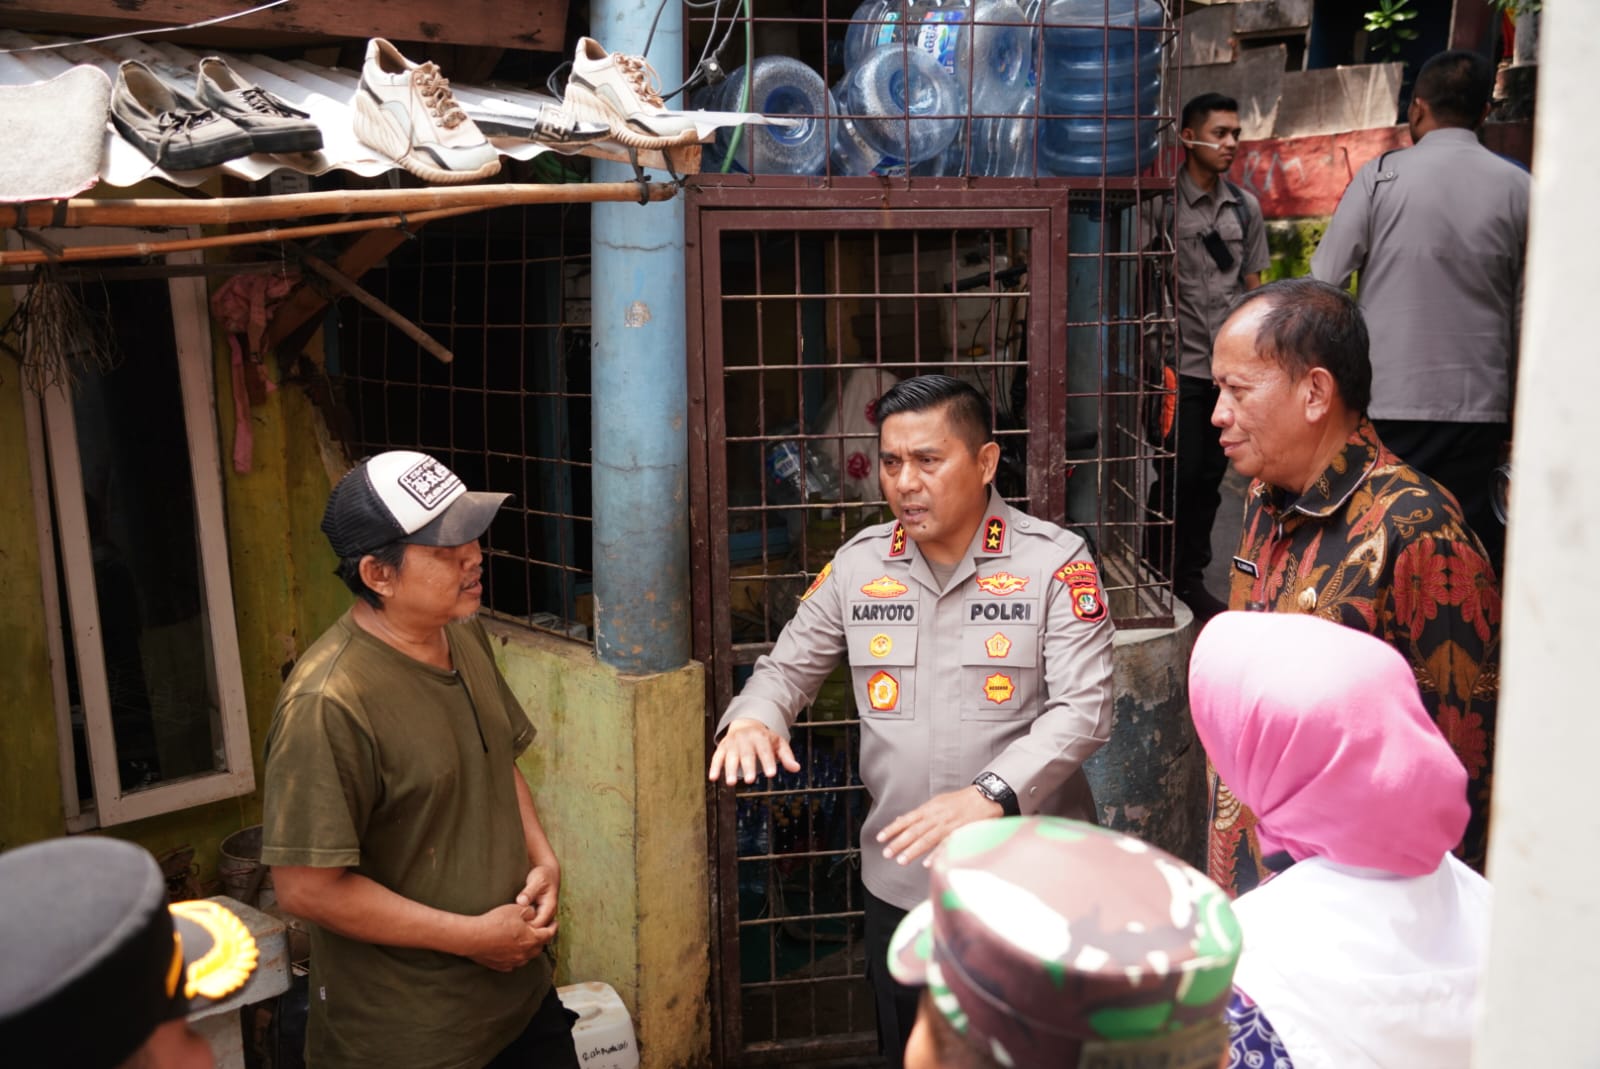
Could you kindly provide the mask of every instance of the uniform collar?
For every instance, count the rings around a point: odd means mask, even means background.
[[[1188,205],[1192,206],[1204,200],[1212,199],[1217,203],[1229,203],[1236,199],[1225,177],[1219,175],[1216,183],[1210,191],[1203,190],[1193,180],[1186,167],[1178,169],[1177,184]]]
[[[1290,504],[1288,492],[1258,481],[1252,491],[1258,499],[1263,499],[1268,510],[1276,516],[1281,512],[1297,512],[1313,518],[1326,518],[1341,509],[1355,491],[1379,464],[1382,445],[1371,423],[1364,417],[1347,440],[1344,447],[1313,483]]]
[[[1006,504],[995,488],[991,484],[988,503],[984,516],[965,553],[956,565],[948,589],[954,589],[976,572],[978,560],[1009,557],[1015,533],[1015,511]],[[914,540],[905,535],[903,526],[896,520],[883,555],[884,561],[909,561],[910,575],[936,594],[941,590],[928,563]]]
[[[1476,146],[1481,145],[1477,131],[1463,127],[1445,126],[1435,128],[1424,135],[1420,140],[1416,142],[1416,147],[1425,144],[1442,145],[1446,143],[1469,144]]]

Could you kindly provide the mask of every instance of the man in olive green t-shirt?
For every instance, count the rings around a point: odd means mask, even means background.
[[[312,924],[311,984],[306,1056],[310,1069],[464,1069],[578,1066],[568,1014],[555,994],[545,947],[554,936],[560,869],[514,759],[531,743],[535,731],[496,668],[484,628],[472,618],[482,599],[480,539],[507,495],[469,492],[449,469],[419,452],[387,452],[361,462],[332,491],[321,527],[340,558],[339,574],[358,597],[352,608],[304,653],[282,689],[266,743],[264,852],[282,907]]]

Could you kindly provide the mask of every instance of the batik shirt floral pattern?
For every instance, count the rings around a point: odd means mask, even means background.
[[[1457,855],[1481,871],[1486,843],[1493,726],[1498,694],[1500,588],[1483,547],[1464,522],[1455,500],[1443,487],[1401,461],[1383,446],[1371,424],[1363,420],[1322,476],[1298,498],[1256,480],[1248,489],[1239,552],[1233,563],[1230,609],[1312,613],[1383,639],[1408,658],[1425,706],[1468,770],[1472,816]],[[1214,812],[1211,820],[1208,865],[1212,879],[1239,894],[1256,885],[1261,874],[1252,814],[1213,781]]]

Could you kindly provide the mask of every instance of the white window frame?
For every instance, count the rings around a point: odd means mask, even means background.
[[[251,793],[256,787],[231,585],[214,380],[210,318],[204,277],[197,274],[168,279],[174,338],[191,467],[201,576],[219,710],[213,737],[220,737],[225,768],[123,792],[120,784],[74,414],[69,391],[60,385],[24,398],[35,513],[37,517],[46,626],[49,637],[63,799],[68,831],[120,824]],[[83,707],[94,807],[80,807],[65,662],[55,548],[59,544]],[[59,247],[132,244],[199,236],[197,228],[150,230],[96,228],[43,231],[47,240]],[[168,253],[163,262],[173,265],[201,265],[201,252]],[[52,531],[49,486],[54,485],[58,531]],[[19,237],[13,232],[7,242],[15,248]]]

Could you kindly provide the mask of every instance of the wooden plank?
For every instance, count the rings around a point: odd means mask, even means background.
[[[1234,6],[1235,32],[1239,35],[1264,34],[1283,35],[1289,32],[1309,30],[1312,16],[1312,0],[1247,0]]]
[[[1236,44],[1234,38],[1234,13],[1239,4],[1221,4],[1216,6],[1195,11],[1184,15],[1181,24],[1181,64],[1185,67],[1230,63],[1236,58]]]
[[[1287,63],[1287,47],[1281,43],[1267,47],[1243,50],[1234,63],[1184,67],[1181,73],[1183,97],[1186,101],[1201,93],[1215,91],[1238,100],[1244,140],[1256,140],[1270,137],[1273,131]]]
[[[264,335],[264,349],[272,350],[306,323],[318,317],[331,302],[330,298],[308,283],[302,281],[282,303]],[[357,280],[411,237],[408,232],[395,229],[364,232],[338,256],[333,266],[346,277]]]
[[[399,41],[482,46],[564,53],[567,0],[522,0],[514,4],[494,0],[458,0],[446,6],[430,0],[391,0],[344,3],[293,2],[223,24],[231,31],[294,36],[361,38],[377,36]],[[248,0],[134,0],[112,3],[101,0],[0,0],[0,25],[40,26],[72,20],[100,20],[132,29],[155,25],[182,25],[231,14],[253,6]]]
[[[1404,64],[1397,62],[1290,72],[1283,76],[1281,97],[1272,132],[1276,138],[1303,137],[1393,126],[1398,119],[1398,103]]]

